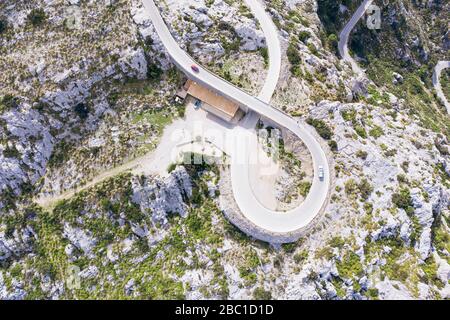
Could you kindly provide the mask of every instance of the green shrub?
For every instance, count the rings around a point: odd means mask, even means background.
[[[338,145],[336,141],[334,140],[330,140],[328,144],[331,150],[333,151],[337,151],[338,149]]]
[[[69,143],[63,140],[57,144],[54,148],[49,160],[48,165],[50,167],[56,167],[61,165],[65,162],[69,160],[71,151],[73,150],[74,146],[72,143]]]
[[[178,116],[181,118],[184,118],[185,116],[186,110],[186,106],[184,105],[180,105],[177,109]]]
[[[255,289],[253,293],[253,296],[255,300],[270,300],[272,299],[272,295],[270,291],[265,291],[263,287],[259,287]]]
[[[261,47],[259,50],[260,53],[264,60],[264,63],[266,67],[269,65],[269,57],[268,48],[266,47]]]
[[[364,207],[365,212],[368,214],[372,214],[373,212],[373,204],[369,202],[365,202],[363,207]]]
[[[329,140],[331,139],[333,135],[332,131],[326,123],[322,120],[310,118],[309,117],[306,121],[309,125],[313,126],[321,137],[327,140]]]
[[[348,109],[350,110],[345,110],[341,111],[341,114],[344,120],[347,121],[351,121],[352,123],[356,121],[356,110],[352,109]]]
[[[390,150],[386,150],[384,153],[385,156],[388,157],[393,157],[397,152],[397,150],[393,149],[388,149]]]
[[[366,296],[371,299],[378,299],[379,293],[378,289],[374,288],[369,288],[366,293]]]
[[[282,244],[282,246],[283,250],[287,253],[293,253],[295,250],[297,246],[297,243],[293,242],[294,243],[288,243]]]
[[[297,66],[293,66],[290,70],[292,74],[293,75],[298,78],[300,78],[304,77],[304,73],[303,73],[301,68],[298,64]]]
[[[310,190],[312,183],[308,181],[303,181],[305,182],[301,182],[299,186],[299,193],[304,197],[306,197]]]
[[[346,292],[344,288],[343,287],[343,281],[340,279],[336,277],[333,277],[331,282],[335,288],[337,297],[341,298],[339,299],[344,299],[346,295]]]
[[[342,1],[330,0],[318,0],[317,3],[318,8],[317,13],[320,19],[328,33],[331,33],[336,31],[338,25],[338,19],[339,15],[338,14],[340,5]]]
[[[333,49],[337,54],[338,50],[338,37],[334,34],[330,34],[327,39],[327,40],[329,47]]]
[[[373,192],[373,188],[371,184],[369,183],[367,179],[365,179],[365,178],[361,180],[358,186],[361,199],[363,200],[367,200],[372,192]]]
[[[397,177],[397,181],[401,184],[407,184],[408,182],[408,180],[405,174],[398,174]]]
[[[7,94],[1,99],[0,104],[1,105],[3,105],[7,110],[11,109],[15,109],[19,107],[19,99],[9,94]]]
[[[21,154],[20,153],[16,148],[15,146],[9,147],[11,146],[7,146],[3,151],[3,156],[6,158],[19,158]]]
[[[7,29],[8,27],[8,23],[6,19],[7,18],[0,17],[0,34],[4,33]]]
[[[75,106],[74,110],[79,117],[83,120],[87,119],[87,118],[89,114],[89,110],[88,106],[84,103],[79,103]]]
[[[336,236],[332,238],[328,243],[331,247],[336,248],[337,248],[341,249],[345,244],[345,242],[343,238],[339,236]]]
[[[249,248],[245,253],[242,259],[238,268],[240,275],[241,278],[245,280],[246,285],[252,285],[256,283],[257,279],[257,277],[255,271],[256,267],[260,264],[260,261],[257,252],[253,249]]]
[[[436,251],[440,253],[441,254],[447,255],[450,250],[450,235],[447,231],[442,221],[443,217],[439,216],[435,221],[432,227],[432,240],[433,244],[436,249]],[[447,224],[449,223],[447,219]]]
[[[307,260],[309,253],[308,255],[308,251],[305,250],[298,253],[293,256],[294,261],[298,264],[303,262],[303,261]]]
[[[338,271],[341,278],[349,279],[360,276],[363,274],[363,267],[360,261],[360,257],[356,254],[353,252],[348,252],[342,259],[342,260],[337,262],[336,265]]]
[[[297,48],[297,44],[296,42],[291,40],[291,41],[289,44],[287,51],[287,56],[290,63],[294,66],[299,65],[301,62],[301,58]]]
[[[354,196],[359,195],[360,199],[364,201],[368,199],[370,195],[373,191],[373,187],[370,184],[367,179],[363,178],[358,184],[354,179],[349,179],[345,184],[345,191],[348,196]]]
[[[310,43],[307,44],[307,46],[310,52],[315,55],[318,55],[318,51],[314,44],[310,42]]]
[[[147,78],[153,81],[159,81],[161,78],[163,72],[162,71],[157,65],[153,63],[149,63],[147,69]]]
[[[315,253],[315,257],[316,259],[320,259],[325,258],[326,260],[330,260],[334,257],[333,250],[330,246],[326,246],[322,248],[317,250]]]
[[[300,31],[299,36],[299,40],[303,42],[304,43],[309,39],[311,35],[310,34],[308,31]]]
[[[42,25],[46,20],[47,18],[47,16],[43,9],[39,8],[38,9],[34,9],[28,14],[27,19],[34,27]]]
[[[356,181],[353,179],[349,179],[345,184],[345,193],[348,195],[354,195],[356,192],[358,187]]]
[[[403,209],[410,215],[414,212],[414,208],[412,206],[412,200],[409,189],[403,188],[398,192],[393,194],[392,197],[392,201],[394,205],[398,208]]]
[[[365,160],[367,159],[368,153],[362,150],[358,150],[356,153],[356,155],[357,157],[362,159]]]
[[[172,173],[170,172],[174,171],[177,166],[177,165],[176,163],[172,163],[168,166],[167,171],[168,173]]]
[[[365,129],[365,128],[360,125],[356,125],[354,128],[356,133],[362,138],[365,139],[367,138],[367,133]]]
[[[369,131],[369,135],[377,139],[377,138],[381,137],[384,133],[381,127],[377,126],[375,126]]]

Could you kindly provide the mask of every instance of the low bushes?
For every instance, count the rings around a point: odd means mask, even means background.
[[[297,45],[295,41],[291,41],[287,50],[287,56],[290,63],[294,66],[299,65],[301,62],[301,58],[297,48]]]
[[[39,8],[38,9],[34,9],[28,14],[27,19],[34,27],[40,26],[41,25],[46,21],[47,17],[47,16],[43,9]]]
[[[74,110],[79,117],[83,120],[87,119],[87,118],[89,114],[89,108],[86,104],[82,103],[78,103],[74,108]]]
[[[352,278],[361,276],[363,273],[363,267],[361,263],[360,258],[358,255],[353,252],[348,252],[342,259],[342,260],[337,262],[336,266],[338,271],[341,278],[350,279]]]
[[[377,139],[377,138],[381,137],[384,133],[382,128],[378,126],[374,126],[369,132],[369,135]]]
[[[309,118],[305,121],[310,125],[313,126],[321,137],[327,140],[329,140],[332,138],[333,134],[333,133],[329,126],[323,121],[318,119]]]
[[[15,109],[19,107],[19,99],[9,94],[6,94],[0,101],[0,110],[4,109],[8,110],[13,109]]]
[[[303,73],[302,74],[301,68],[300,66],[302,61],[299,52],[297,48],[297,42],[293,40],[291,40],[289,46],[287,50],[287,53],[288,59],[292,66],[291,69],[291,73],[296,77],[301,77]]]
[[[392,197],[392,201],[394,205],[398,208],[403,209],[410,215],[414,212],[414,209],[412,205],[412,200],[409,189],[403,188],[398,192],[393,194]]]
[[[270,291],[263,290],[265,289],[261,287],[259,287],[255,289],[253,293],[253,296],[255,300],[270,300],[272,299],[272,295]]]
[[[352,196],[356,198],[356,196],[359,196],[362,201],[366,201],[370,196],[373,191],[373,187],[372,186],[367,179],[364,178],[358,183],[353,179],[348,180],[345,184],[345,192],[348,196]]]
[[[0,34],[5,33],[8,27],[8,23],[6,19],[2,17],[0,17]]]
[[[163,72],[162,71],[157,65],[153,63],[149,63],[148,66],[147,71],[147,75],[148,79],[155,81],[159,81]]]

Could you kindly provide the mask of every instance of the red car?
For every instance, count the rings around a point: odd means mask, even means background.
[[[197,73],[201,70],[199,70],[198,66],[194,65],[191,65],[191,69],[195,72]]]

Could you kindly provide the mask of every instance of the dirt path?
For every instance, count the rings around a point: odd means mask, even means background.
[[[59,201],[67,199],[73,197],[77,193],[84,190],[88,189],[101,182],[107,179],[128,171],[132,172],[141,166],[145,162],[149,160],[151,154],[146,155],[132,160],[132,161],[103,172],[98,175],[86,184],[57,195],[47,195],[37,198],[35,202],[42,207],[48,209],[53,208]]]

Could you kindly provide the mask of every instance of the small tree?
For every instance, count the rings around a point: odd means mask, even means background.
[[[356,153],[356,155],[357,157],[362,159],[365,160],[367,159],[368,155],[368,153],[367,152],[362,150],[358,150]]]
[[[87,118],[89,114],[89,109],[87,105],[83,103],[80,103],[76,105],[74,109],[75,111],[82,120],[88,119]]]
[[[148,64],[147,73],[147,77],[151,80],[157,81],[160,80],[162,74],[162,70],[155,64],[154,63],[150,63]]]
[[[310,125],[313,126],[321,137],[327,140],[329,140],[332,138],[333,134],[332,130],[331,129],[323,120],[311,118],[309,118],[305,121]]]
[[[299,40],[303,42],[303,43],[307,43],[306,42],[311,36],[309,32],[307,31],[300,31],[299,36]]]
[[[291,41],[288,47],[287,52],[287,56],[290,63],[294,66],[296,66],[300,64],[302,60],[297,48],[297,45],[295,41]]]
[[[6,109],[14,109],[19,107],[19,100],[18,98],[13,96],[14,95],[6,94],[0,101],[0,105],[2,105],[6,107]]]
[[[334,140],[330,140],[328,144],[331,150],[333,151],[337,151],[338,149],[338,145],[336,141]]]
[[[358,186],[355,180],[353,179],[349,179],[345,184],[345,193],[349,196],[354,196],[358,189]]]
[[[254,299],[259,300],[270,300],[272,299],[272,295],[270,291],[266,291],[264,288],[260,287],[259,287],[254,290],[253,295]]]
[[[7,29],[8,28],[8,24],[7,20],[3,17],[0,17],[0,34],[4,33]]]
[[[362,179],[359,184],[358,187],[359,187],[360,195],[361,199],[365,201],[366,200],[369,198],[374,189],[367,179]]]
[[[405,210],[407,214],[411,215],[414,211],[413,202],[411,197],[410,192],[407,188],[403,188],[398,192],[393,194],[392,197],[392,201],[394,205],[398,208],[404,209]]]
[[[330,47],[331,48],[337,53],[338,53],[338,39],[336,35],[334,34],[330,34],[327,39]]]
[[[47,18],[47,16],[45,12],[42,8],[37,8],[39,9],[34,9],[28,14],[27,18],[30,23],[34,26],[39,26],[43,24]]]
[[[145,45],[150,46],[152,46],[154,43],[154,41],[152,37],[151,36],[147,36],[145,39]]]
[[[15,146],[11,146],[7,145],[5,149],[3,151],[3,156],[6,158],[19,158],[21,154],[20,153],[16,148]]]

